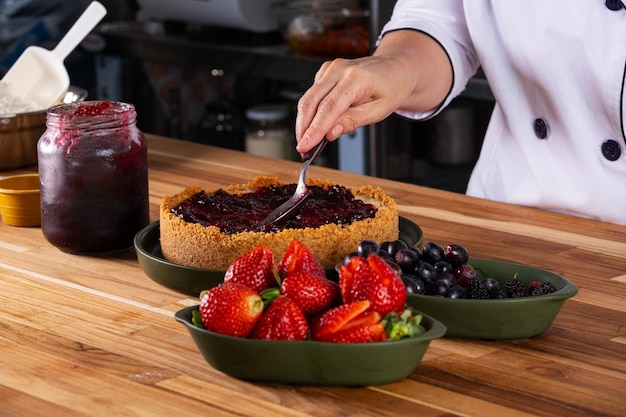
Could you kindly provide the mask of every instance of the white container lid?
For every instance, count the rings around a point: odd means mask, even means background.
[[[249,120],[262,121],[275,121],[279,120],[284,119],[289,115],[289,110],[287,106],[282,104],[261,104],[248,108],[246,112],[246,116]]]

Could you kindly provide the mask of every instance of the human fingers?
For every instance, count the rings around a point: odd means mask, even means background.
[[[296,138],[298,142],[297,150],[303,153],[315,146],[324,137],[330,140],[334,140],[342,134],[355,129],[364,123],[358,117],[360,112],[348,112],[352,107],[370,101],[370,95],[373,90],[371,76],[367,71],[361,70],[362,61],[369,58],[364,58],[360,60],[337,60],[324,64],[316,75],[314,85],[299,99],[296,123]]]
[[[318,127],[312,131],[306,132],[317,113],[321,102],[336,86],[339,81],[347,63],[342,60],[337,60],[337,62],[325,61],[317,72],[315,76],[313,85],[305,92],[298,102],[298,110],[296,116],[295,130],[297,143],[309,149],[310,149],[324,137],[326,132],[322,132],[323,126]],[[329,72],[330,66],[333,69]]]
[[[407,93],[402,92],[402,87],[390,73],[390,66],[388,60],[370,57],[347,61],[337,60],[323,66],[320,70],[312,87],[303,95],[298,104],[298,113],[296,121],[296,138],[298,142],[296,149],[301,153],[308,151],[324,137],[331,141],[362,126],[380,121],[393,112]]]

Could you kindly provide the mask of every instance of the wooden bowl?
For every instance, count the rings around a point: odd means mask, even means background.
[[[46,110],[42,110],[9,116],[0,116],[0,170],[7,170],[36,165],[37,163],[37,144],[39,139],[46,129]],[[77,87],[71,86],[62,101],[67,103],[82,101],[87,97],[87,91]]]

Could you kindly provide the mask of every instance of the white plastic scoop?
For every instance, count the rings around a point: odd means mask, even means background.
[[[34,102],[42,109],[47,109],[64,96],[70,84],[68,73],[64,65],[64,60],[101,20],[106,14],[106,9],[100,2],[93,1],[52,51],[36,46],[30,46],[24,51],[4,76],[1,81],[8,84],[12,95]]]

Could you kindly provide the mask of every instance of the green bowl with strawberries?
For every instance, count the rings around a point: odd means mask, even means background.
[[[399,340],[367,343],[332,343],[307,340],[301,341],[276,341],[242,338],[223,335],[195,326],[192,320],[194,310],[198,310],[198,306],[190,306],[175,313],[175,319],[186,327],[207,363],[216,369],[230,376],[242,379],[256,381],[305,385],[348,386],[362,386],[386,384],[406,378],[415,371],[432,340],[443,337],[447,329],[442,323],[426,314],[422,314],[422,324],[425,330],[422,334]]]
[[[529,297],[494,299],[454,299],[430,295],[412,294],[407,295],[407,304],[414,308],[439,320],[447,327],[446,337],[497,340],[516,339],[537,336],[550,327],[566,300],[576,295],[578,288],[563,276],[544,270],[525,265],[489,260],[471,258],[468,263],[474,267],[477,272],[477,277],[481,279],[488,277],[496,279],[503,287],[507,279],[515,277],[527,286],[531,281],[550,282],[556,287],[556,291],[549,294]]]

